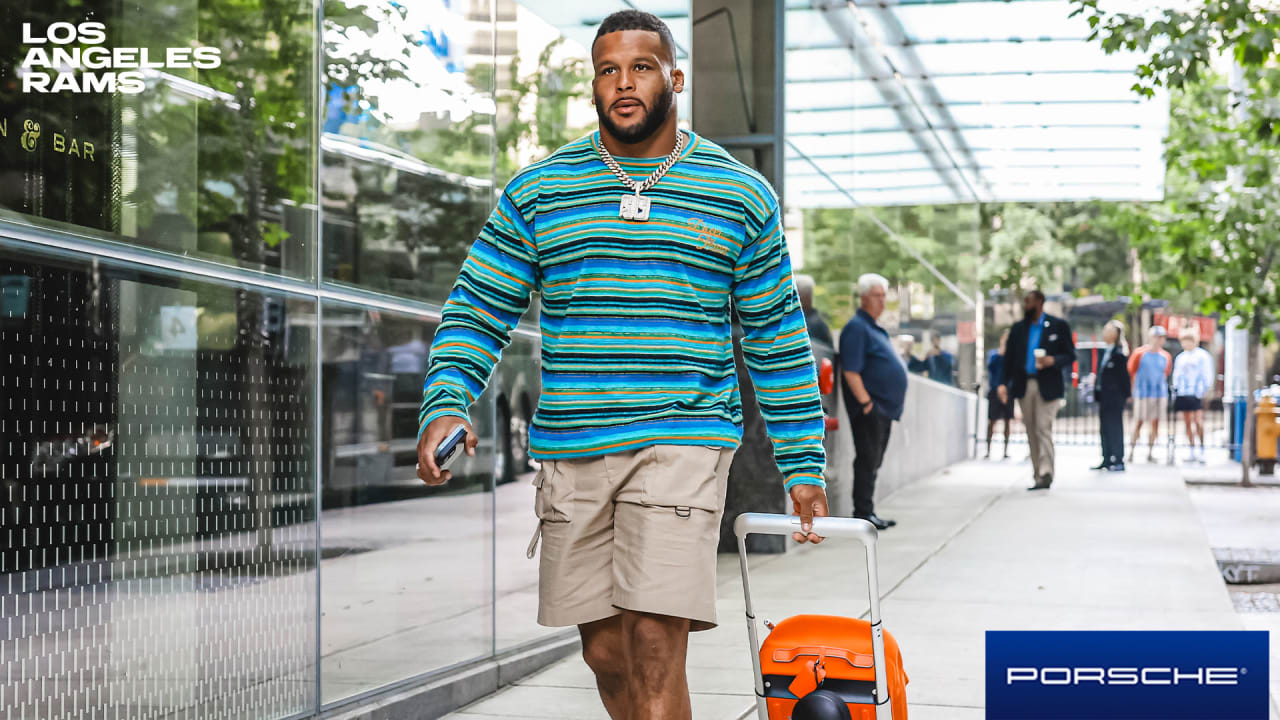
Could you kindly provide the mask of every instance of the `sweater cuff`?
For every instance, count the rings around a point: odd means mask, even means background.
[[[422,417],[419,428],[418,439],[420,440],[426,428],[432,421],[441,417],[450,416],[457,417],[469,423],[470,421],[469,417],[465,411],[458,408],[447,406],[442,406],[431,410]]]
[[[786,480],[783,488],[789,492],[792,488],[798,485],[814,485],[825,489],[826,483],[821,473],[817,473],[802,471],[791,474]]]

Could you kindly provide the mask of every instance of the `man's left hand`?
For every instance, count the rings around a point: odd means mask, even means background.
[[[816,544],[824,539],[812,532],[814,517],[828,517],[828,505],[825,491],[822,487],[815,485],[800,484],[792,487],[790,493],[793,503],[794,514],[799,515],[801,520],[801,532],[793,532],[793,539],[799,543],[810,542]]]
[[[1035,359],[1037,369],[1043,369],[1051,367],[1055,364],[1054,357],[1046,354],[1046,356]]]

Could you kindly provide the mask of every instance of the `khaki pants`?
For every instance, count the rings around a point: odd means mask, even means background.
[[[1054,449],[1052,431],[1053,420],[1063,403],[1062,399],[1049,401],[1044,400],[1040,393],[1037,380],[1030,377],[1027,381],[1025,394],[1019,401],[1028,440],[1035,482],[1047,484],[1052,481],[1054,474]]]

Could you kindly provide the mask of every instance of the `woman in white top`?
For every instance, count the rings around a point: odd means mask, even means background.
[[[1203,407],[1203,399],[1212,387],[1215,375],[1214,361],[1209,352],[1199,346],[1197,334],[1194,329],[1189,328],[1180,333],[1180,339],[1183,349],[1174,359],[1172,377],[1175,396],[1174,409],[1181,414],[1184,420],[1189,446],[1187,462],[1205,463]],[[1199,440],[1199,454],[1195,453],[1197,436]]]

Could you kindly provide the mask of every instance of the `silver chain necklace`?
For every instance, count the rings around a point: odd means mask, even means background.
[[[659,167],[641,183],[636,183],[627,172],[623,170],[604,145],[593,136],[592,143],[602,160],[624,186],[633,191],[634,195],[624,194],[621,198],[619,216],[623,219],[641,222],[649,220],[651,200],[642,196],[641,192],[648,190],[658,183],[677,161],[685,145],[686,139],[685,133],[678,130],[675,147]]]

